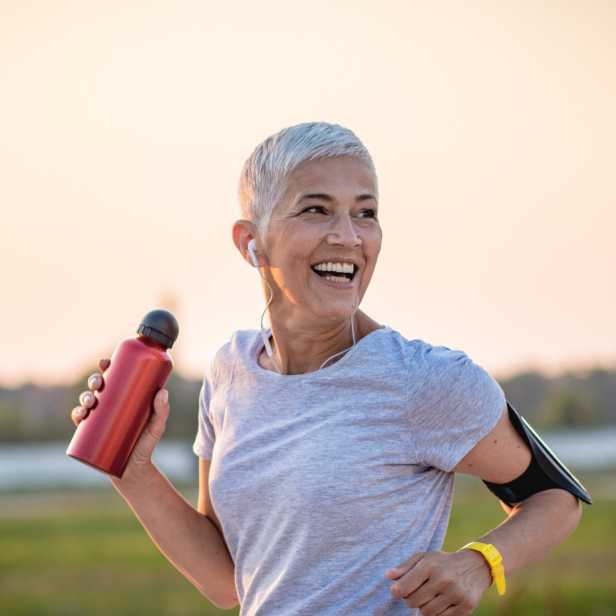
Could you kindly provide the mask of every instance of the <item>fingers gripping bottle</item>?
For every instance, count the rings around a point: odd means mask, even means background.
[[[94,392],[96,402],[87,415],[79,424],[66,453],[70,456],[110,475],[121,478],[139,436],[151,416],[154,395],[166,385],[173,368],[173,362],[168,352],[179,335],[178,321],[170,313],[163,310],[154,310],[144,316],[137,331],[138,336],[121,341],[112,355],[110,365],[104,373],[104,387],[99,391]]]

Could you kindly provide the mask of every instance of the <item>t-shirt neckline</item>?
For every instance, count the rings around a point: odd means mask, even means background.
[[[250,356],[251,366],[255,372],[259,374],[264,373],[273,377],[277,378],[298,380],[331,374],[345,366],[348,360],[346,359],[356,354],[359,346],[365,346],[364,341],[370,338],[379,332],[392,332],[391,327],[383,325],[382,327],[371,332],[365,336],[352,347],[348,351],[344,356],[332,365],[322,369],[307,373],[290,375],[282,375],[275,371],[271,371],[263,368],[259,365],[258,360],[259,355],[264,348],[264,344],[259,330],[257,330],[254,343],[251,345]],[[265,330],[267,337],[271,336],[271,328],[267,327]]]

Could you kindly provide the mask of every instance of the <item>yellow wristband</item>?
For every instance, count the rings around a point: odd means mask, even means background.
[[[480,552],[486,559],[490,567],[493,580],[496,584],[499,595],[505,594],[505,581],[504,568],[502,564],[502,558],[499,552],[493,545],[476,542],[471,542],[459,550],[468,549],[474,550]]]

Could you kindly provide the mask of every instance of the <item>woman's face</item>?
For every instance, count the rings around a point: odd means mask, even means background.
[[[335,323],[354,315],[371,279],[381,246],[382,234],[378,218],[375,177],[367,164],[355,157],[341,156],[301,164],[289,177],[284,198],[273,212],[264,243],[269,267],[267,274],[274,289],[272,308],[277,316],[296,316],[319,323]]]

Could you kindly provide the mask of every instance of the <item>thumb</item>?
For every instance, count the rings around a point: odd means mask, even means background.
[[[168,414],[170,409],[169,404],[169,392],[164,389],[160,389],[156,394],[154,398],[153,405],[154,411],[156,415],[164,417],[165,419]]]
[[[154,398],[153,405],[154,412],[141,433],[128,463],[126,471],[128,475],[151,462],[151,457],[155,447],[162,436],[164,432],[167,418],[170,410],[168,399],[168,390],[161,389],[156,394]]]
[[[424,554],[425,553],[416,553],[408,559],[399,565],[393,568],[387,570],[386,575],[388,579],[392,580],[396,580],[398,579],[407,573],[420,561]]]
[[[153,403],[154,412],[147,427],[159,439],[163,434],[170,409],[169,400],[169,394],[167,390],[161,389],[156,394]]]

